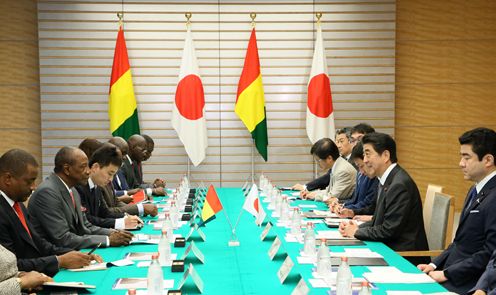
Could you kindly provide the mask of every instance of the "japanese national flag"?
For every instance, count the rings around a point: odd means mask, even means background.
[[[201,81],[192,38],[190,29],[188,26],[179,77],[172,114],[172,125],[184,146],[189,158],[195,167],[199,165],[204,159],[206,155],[206,149],[208,145],[205,115],[205,102],[203,86]]]
[[[261,204],[260,200],[258,196],[258,189],[256,184],[253,184],[246,198],[244,203],[243,208],[255,217],[256,217],[255,223],[260,226],[262,222],[263,222],[266,216],[266,214]]]
[[[329,138],[334,139],[335,135],[335,126],[330,81],[327,71],[327,66],[322,36],[322,30],[319,23],[317,29],[317,34],[311,72],[308,84],[307,103],[307,109],[306,124],[307,134],[311,142],[314,143],[320,139],[325,138]]]

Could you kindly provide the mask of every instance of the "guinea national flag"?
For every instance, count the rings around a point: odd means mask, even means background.
[[[121,26],[118,32],[111,75],[109,101],[109,108],[110,130],[113,136],[120,136],[127,140],[131,135],[140,133],[139,123],[137,111],[137,107],[132,80],[131,72],[124,35],[122,28]]]
[[[255,146],[262,157],[267,161],[268,155],[267,149],[268,143],[267,126],[265,106],[264,93],[257,46],[255,28],[253,28],[249,42],[242,73],[238,85],[237,96],[235,108],[235,112],[247,128],[255,142]]]

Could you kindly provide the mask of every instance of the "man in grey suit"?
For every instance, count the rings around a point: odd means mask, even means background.
[[[88,222],[81,210],[81,202],[77,190],[73,188],[77,184],[86,184],[89,176],[88,158],[81,149],[70,147],[64,147],[56,153],[54,171],[35,191],[31,197],[28,209],[34,229],[44,238],[56,245],[74,249],[88,248],[93,247],[101,243],[103,247],[128,245],[132,238],[132,234],[124,231],[100,228]]]
[[[350,163],[339,155],[339,151],[335,143],[330,138],[323,138],[316,142],[311,149],[311,153],[322,169],[331,169],[329,185],[325,190],[318,190],[310,192],[306,191],[302,191],[301,196],[307,199],[314,199],[320,201],[327,201],[334,197],[340,200],[349,199],[353,193],[356,182],[356,170]]]
[[[421,198],[416,184],[406,171],[397,164],[396,145],[391,136],[381,133],[369,133],[362,138],[364,153],[364,163],[369,169],[371,174],[379,178],[380,185],[376,199],[377,204],[372,220],[358,226],[354,221],[344,222],[340,225],[340,231],[343,236],[356,238],[361,240],[380,241],[396,251],[429,250],[423,222]],[[429,258],[421,257],[408,258],[412,263],[425,262]]]

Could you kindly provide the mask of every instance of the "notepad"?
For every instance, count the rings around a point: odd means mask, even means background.
[[[370,271],[362,274],[369,282],[376,283],[399,283],[408,284],[417,283],[415,284],[424,283],[436,283],[431,277],[424,273],[406,273],[402,272],[395,267],[390,266],[388,267],[368,267]]]
[[[74,272],[82,272],[89,271],[104,270],[108,268],[109,267],[116,266],[120,267],[121,266],[125,266],[134,264],[134,261],[127,259],[120,259],[122,260],[117,260],[112,262],[94,263],[91,264],[85,267],[76,269],[68,269],[69,271]]]

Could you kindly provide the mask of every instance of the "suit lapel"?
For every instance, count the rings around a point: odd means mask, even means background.
[[[77,216],[72,199],[69,192],[66,187],[66,186],[62,181],[56,174],[52,174],[52,177],[54,177],[56,183],[62,196],[62,198],[67,207],[68,210],[70,211],[75,223],[77,224],[79,222]],[[76,199],[74,192],[74,191],[70,190],[73,192],[74,198],[75,199]],[[77,202],[75,200],[76,206],[78,206]]]
[[[389,189],[390,186],[396,174],[399,170],[399,165],[396,165],[391,171],[387,177],[387,178],[382,188],[382,192],[380,189],[377,192],[377,204],[375,212],[374,211],[373,223],[375,226],[375,222],[379,220],[379,216],[382,221],[382,218],[386,208],[386,197],[388,193]]]
[[[0,195],[1,208],[5,208],[4,211],[14,228],[16,233],[24,240],[39,252],[39,251],[34,242],[25,229],[20,220],[18,216],[14,210],[6,200]],[[21,210],[23,211],[28,227],[31,232],[33,231],[29,224],[28,218],[28,214],[23,204],[21,204]]]
[[[476,197],[470,206],[465,214],[462,214],[463,216],[462,220],[460,220],[460,225],[458,226],[461,226],[468,217],[470,215],[470,211],[474,210],[480,206],[481,204],[486,198],[490,192],[490,191],[496,187],[496,177],[493,177],[482,189],[477,195]],[[466,210],[465,209],[468,204],[466,203],[470,200],[467,199],[464,206],[462,210]]]

